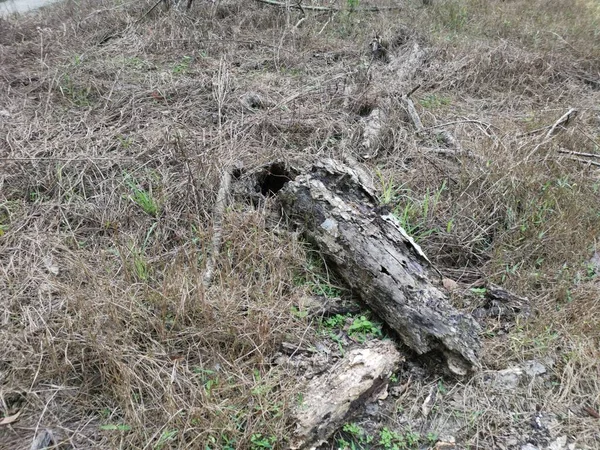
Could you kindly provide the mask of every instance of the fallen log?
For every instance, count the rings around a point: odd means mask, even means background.
[[[438,350],[445,356],[448,366],[453,373],[463,375],[478,366],[479,327],[473,317],[458,312],[450,305],[446,296],[437,286],[441,286],[441,277],[420,248],[400,225],[393,215],[381,209],[374,193],[360,182],[360,176],[351,168],[334,160],[323,160],[312,165],[310,169],[289,182],[278,192],[284,212],[302,229],[307,240],[323,253],[329,267],[342,280],[399,335],[403,342],[419,355]]]
[[[298,406],[294,415],[296,427],[289,449],[313,449],[323,443],[339,428],[361,410],[365,404],[376,400],[386,391],[390,376],[401,358],[391,341],[375,341],[366,348],[352,349],[333,367],[325,373],[312,379],[305,388],[302,403]]]

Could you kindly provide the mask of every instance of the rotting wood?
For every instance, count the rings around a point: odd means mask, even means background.
[[[398,334],[404,343],[420,355],[436,350],[445,355],[448,366],[452,372],[463,375],[479,366],[478,357],[480,346],[478,325],[470,315],[459,313],[450,305],[446,296],[436,285],[441,285],[441,277],[421,249],[400,225],[393,215],[381,209],[373,192],[361,183],[357,173],[351,168],[333,159],[316,162],[308,171],[286,184],[279,194],[283,209],[297,225],[303,229],[307,240],[323,253],[331,269]]]
[[[211,243],[211,247],[206,266],[204,276],[204,283],[207,288],[212,282],[217,258],[220,252],[222,233],[222,221],[224,212],[227,205],[231,183],[232,175],[232,168],[227,168],[223,173],[221,178],[220,187],[218,191],[214,208],[213,227],[213,235]]]
[[[380,36],[376,35],[370,44],[372,60],[380,60],[386,63],[386,68],[379,74],[385,76],[393,73],[395,81],[406,81],[411,79],[421,65],[427,53],[420,46],[418,42],[414,42],[403,51],[401,55],[394,56],[390,53],[388,44],[384,42]],[[378,156],[379,149],[381,145],[381,137],[384,126],[388,119],[387,111],[391,109],[391,102],[389,97],[386,97],[380,105],[373,107],[369,114],[361,119],[362,138],[360,145],[361,157],[364,159],[372,159]],[[420,89],[420,84],[406,95],[407,98],[418,89]],[[415,111],[416,118],[419,118]]]
[[[288,4],[283,2],[279,2],[274,0],[254,0],[258,2],[265,4],[282,8],[296,8],[302,10],[325,11],[342,11],[342,8],[337,8],[324,6],[312,5],[305,5],[300,1],[295,4]],[[354,8],[350,9],[355,12],[375,12],[395,10],[400,10],[402,7],[378,7],[374,6],[372,7],[368,7]]]
[[[500,317],[512,319],[518,316],[525,318],[529,317],[532,313],[530,302],[528,298],[517,295],[495,284],[489,283],[484,286],[486,303],[480,308],[476,309],[473,313],[475,317]]]
[[[326,441],[340,427],[362,409],[365,404],[375,401],[386,391],[390,376],[402,358],[391,341],[372,341],[367,347],[350,350],[337,364],[325,373],[312,379],[304,389],[303,400],[295,412],[296,429],[289,448],[296,450],[313,449]]]

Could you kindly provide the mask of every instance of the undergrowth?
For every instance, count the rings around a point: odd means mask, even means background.
[[[275,363],[283,342],[304,342],[313,349],[328,341],[342,355],[348,346],[391,337],[368,311],[315,319],[300,307],[305,297],[352,297],[315,253],[281,222],[274,226],[267,216],[277,205],[272,197],[256,208],[235,199],[224,214],[222,247],[212,285],[206,288],[202,280],[214,230],[213,212],[221,170],[239,161],[251,169],[272,161],[361,155],[352,148],[361,106],[420,88],[412,94],[426,129],[446,125],[466,151],[450,157],[437,133],[416,134],[399,103],[390,103],[379,156],[361,163],[375,176],[381,202],[415,238],[441,272],[461,285],[456,303],[469,312],[475,307],[467,301],[482,280],[498,283],[531,300],[535,315],[509,324],[495,317],[484,322],[483,371],[461,382],[406,369],[408,387],[392,402],[393,410],[370,431],[350,422],[333,437],[332,448],[415,448],[433,445],[448,423],[456,424],[456,437],[466,448],[491,448],[516,430],[529,429],[531,416],[541,409],[562,417],[557,429],[582,448],[599,447],[598,422],[581,408],[599,409],[600,285],[594,256],[600,231],[600,181],[596,166],[581,162],[572,152],[599,154],[599,10],[595,2],[442,0],[429,5],[409,1],[401,12],[365,13],[366,2],[339,2],[339,14],[307,14],[252,2],[195,3],[190,11],[158,8],[145,15],[153,2],[86,1],[57,3],[28,15],[0,18],[0,221],[0,419],[21,412],[18,423],[0,427],[0,448],[28,448],[38,429],[54,429],[58,442],[82,448],[156,448],[249,449],[285,448],[295,425],[290,415],[305,382],[295,368]],[[372,61],[367,49],[374,30],[393,43],[390,51],[399,55],[416,42],[426,50],[426,64],[409,79],[374,82],[385,61]],[[549,383],[532,384],[529,391],[490,394],[485,375],[531,359],[548,361]],[[421,405],[435,386],[439,399],[428,424],[418,427]],[[571,106],[580,110],[577,119],[548,138],[547,129]],[[250,112],[241,100],[250,91],[264,100]]]

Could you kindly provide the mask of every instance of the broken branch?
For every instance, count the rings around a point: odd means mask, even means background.
[[[225,209],[228,202],[228,196],[230,188],[232,176],[232,170],[229,168],[223,172],[221,179],[220,186],[214,208],[213,236],[212,239],[204,276],[204,281],[206,288],[210,285],[212,281],[216,264],[216,260],[220,252],[222,236],[222,221]]]
[[[560,126],[566,126],[569,122],[572,116],[574,118],[579,113],[575,108],[570,108],[567,112],[560,117],[552,126],[548,132],[545,137],[547,139],[551,137],[555,134],[556,129]]]

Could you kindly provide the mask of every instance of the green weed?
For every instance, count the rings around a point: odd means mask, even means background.
[[[445,180],[439,188],[433,192],[427,191],[422,199],[415,198],[405,194],[402,195],[393,211],[393,213],[407,233],[413,237],[418,242],[440,231],[438,227],[432,227],[430,224],[431,220],[438,205],[442,194],[446,189]],[[447,230],[450,225],[446,225]]]
[[[420,435],[411,431],[408,431],[404,434],[388,429],[390,428],[385,427],[380,431],[379,444],[386,450],[394,450],[415,449],[419,447]]]
[[[360,0],[345,0],[347,1],[347,5],[350,10],[352,10],[359,6]]]
[[[368,338],[377,337],[381,337],[382,335],[381,325],[373,322],[369,320],[364,316],[360,316],[353,319],[352,323],[348,329],[349,336],[353,336],[357,338],[360,342],[365,342]]]
[[[297,275],[294,279],[296,286],[304,286],[308,287],[313,295],[321,296],[329,298],[338,298],[342,296],[343,290],[330,282],[329,278],[324,266],[323,262],[319,259],[310,256],[307,260],[307,264],[303,273]]]
[[[172,69],[172,73],[175,74],[182,74],[188,71],[189,68],[192,61],[192,58],[189,56],[183,56],[180,61],[176,64],[174,66]]]
[[[459,32],[465,29],[469,20],[469,11],[466,4],[458,0],[443,1],[436,7],[437,13],[437,18],[442,27],[454,32]]]
[[[125,182],[131,191],[130,200],[140,206],[145,213],[151,216],[157,216],[159,209],[158,201],[153,197],[151,189],[147,190],[141,187],[131,175],[127,174],[125,176]]]
[[[373,436],[365,432],[365,430],[356,423],[347,423],[342,428],[341,437],[337,439],[338,448],[343,449],[359,450],[372,448],[372,444],[374,440]]]
[[[83,87],[75,83],[69,74],[64,74],[59,80],[59,89],[64,97],[69,99],[75,106],[83,107],[92,105],[93,101],[91,93],[91,87]]]
[[[174,440],[178,433],[178,430],[165,430],[161,435],[158,440],[158,441],[153,447],[154,450],[159,450],[163,449],[166,444]]]
[[[125,137],[117,134],[116,138],[123,149],[128,149],[133,144],[134,140],[132,137]]]
[[[349,324],[346,330],[347,334],[360,342],[364,342],[369,339],[382,337],[383,333],[380,323],[371,320],[364,315],[358,316],[352,316],[351,314],[343,315],[338,314],[323,321],[322,326],[328,330],[327,333],[334,341],[340,343],[341,341],[337,335],[332,331],[336,329],[343,330],[348,322]]]
[[[434,94],[429,94],[420,99],[419,102],[424,108],[431,109],[439,108],[441,107],[450,105],[451,99],[447,97]]]
[[[260,433],[256,433],[251,436],[251,450],[273,449],[275,444],[277,440],[275,436],[264,436]]]

